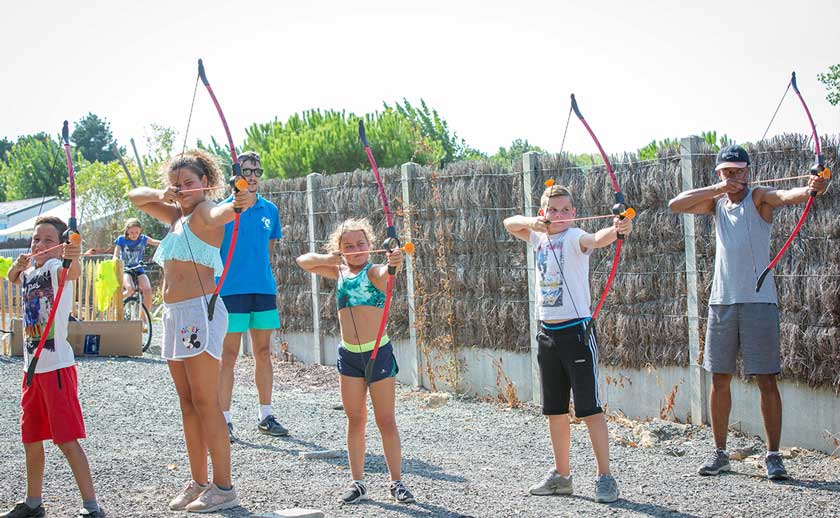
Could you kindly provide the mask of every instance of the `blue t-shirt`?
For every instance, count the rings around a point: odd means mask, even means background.
[[[282,239],[282,231],[278,208],[270,201],[257,194],[255,205],[241,213],[238,235],[233,257],[223,286],[220,292],[222,296],[248,294],[275,294],[277,288],[271,266],[271,252],[269,248],[269,240]],[[232,235],[234,222],[230,222],[225,227],[225,234],[220,250],[222,261],[226,261]],[[223,202],[230,202],[234,198],[230,196]]]
[[[129,240],[123,235],[121,235],[115,239],[114,244],[117,246],[121,247],[121,259],[125,267],[132,267],[138,265],[142,260],[148,237],[144,234],[141,234],[137,240]]]

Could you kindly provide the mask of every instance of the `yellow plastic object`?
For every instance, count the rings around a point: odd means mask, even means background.
[[[94,285],[95,297],[97,308],[100,312],[105,311],[108,307],[115,293],[120,288],[120,282],[117,275],[116,268],[117,261],[113,259],[103,261],[97,266]]]
[[[8,276],[8,272],[13,264],[13,258],[0,257],[0,279],[6,279]]]

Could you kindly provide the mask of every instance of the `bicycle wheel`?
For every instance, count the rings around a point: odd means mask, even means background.
[[[146,352],[150,347],[152,335],[152,321],[151,316],[148,310],[142,303],[139,298],[135,296],[124,298],[124,320],[139,320],[143,323],[142,334],[142,339],[141,343],[143,352]]]

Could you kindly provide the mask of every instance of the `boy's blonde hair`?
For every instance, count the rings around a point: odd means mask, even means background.
[[[550,199],[556,197],[564,196],[569,198],[573,208],[574,206],[574,198],[569,188],[561,185],[551,185],[544,190],[540,200],[540,208],[544,210],[547,208]]]
[[[341,239],[344,233],[354,231],[362,231],[369,242],[373,242],[375,235],[372,226],[367,218],[349,218],[336,227],[329,236],[324,246],[325,252],[332,253],[341,250]]]
[[[142,225],[140,221],[136,218],[128,218],[123,229],[123,233],[124,237],[129,238],[127,233],[129,229],[134,228],[140,228],[142,231]]]

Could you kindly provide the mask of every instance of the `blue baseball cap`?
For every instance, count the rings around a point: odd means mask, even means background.
[[[750,163],[749,156],[745,149],[739,145],[731,145],[721,149],[717,155],[715,172],[725,168],[746,168]]]

